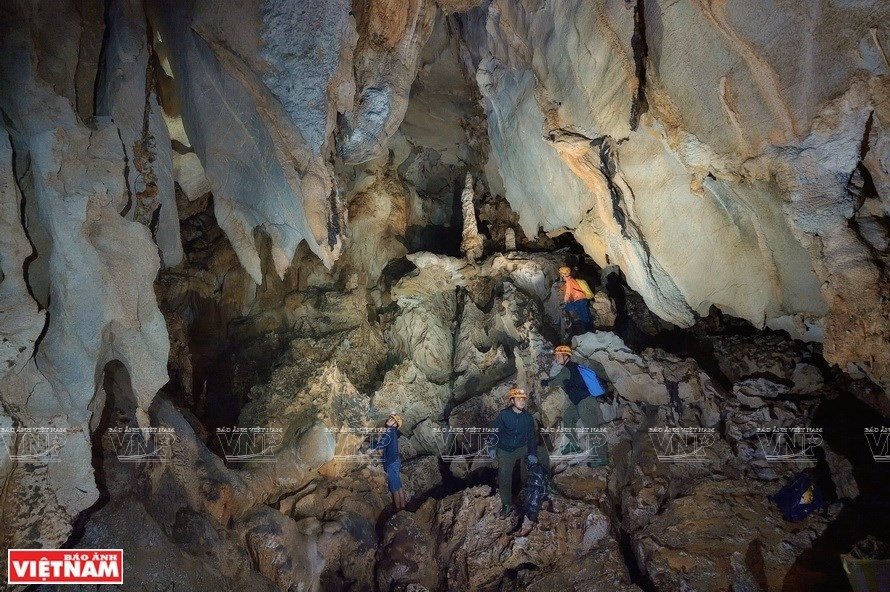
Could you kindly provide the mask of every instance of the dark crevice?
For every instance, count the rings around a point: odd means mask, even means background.
[[[160,214],[162,206],[159,204],[157,208],[152,212],[152,217],[149,224],[149,228],[153,239],[156,244],[157,242],[157,230],[159,223]]]
[[[635,65],[635,72],[637,80],[637,88],[631,105],[630,124],[631,130],[636,130],[641,116],[648,111],[649,106],[645,91],[646,81],[646,62],[648,55],[648,49],[644,13],[644,0],[637,0],[634,9],[634,31],[631,41]]]
[[[109,503],[111,495],[106,474],[106,451],[103,445],[103,435],[107,433],[109,429],[115,426],[118,419],[117,414],[119,401],[116,396],[117,391],[115,378],[119,374],[114,370],[121,369],[129,381],[129,375],[119,361],[112,361],[107,364],[103,373],[103,388],[106,398],[99,423],[90,438],[92,457],[91,463],[94,471],[96,486],[99,493],[97,500],[88,508],[80,512],[73,522],[71,534],[62,548],[75,548],[85,535],[87,525],[91,517]]]
[[[107,54],[109,39],[111,31],[111,23],[110,12],[114,2],[105,2],[103,17],[104,27],[97,69],[98,73],[94,81],[93,90],[93,107],[92,111],[94,116],[100,115],[98,102],[100,94],[100,89],[104,87],[107,82]]]
[[[25,192],[19,182],[20,177],[17,170],[17,166],[16,147],[7,133],[7,138],[10,143],[11,151],[11,165],[14,182],[19,191],[20,197],[19,208],[20,222],[22,229],[32,249],[30,254],[23,259],[22,268],[23,280],[29,295],[37,304],[39,310],[43,309],[42,305],[35,295],[29,281],[29,266],[39,257],[39,252],[28,231],[26,208],[27,203]],[[40,338],[46,333],[46,326],[45,326]],[[30,173],[30,165],[28,168]]]
[[[463,320],[464,311],[468,297],[468,291],[463,287],[458,285],[454,287],[455,295],[455,313],[452,322],[452,326],[451,369],[449,380],[449,390],[452,394],[452,398],[447,402],[443,414],[443,418],[447,421],[452,410],[456,405],[455,401],[453,397],[455,380],[461,375],[455,372],[456,362],[456,357],[459,347],[460,328]]]
[[[50,321],[51,315],[48,307],[45,312],[45,320],[44,325],[39,335],[35,341],[32,354],[36,366],[37,364],[37,357],[41,344],[47,333],[50,325]],[[48,298],[47,306],[49,306],[50,302]]]
[[[35,340],[31,356],[37,365],[37,355],[43,340],[47,334],[50,323],[50,313],[48,309],[51,302],[51,293],[47,294],[46,310],[42,306],[40,301],[35,295],[29,279],[29,269],[32,263],[37,260],[39,253],[28,231],[26,208],[27,204],[26,194],[21,185],[21,180],[25,174],[30,174],[30,159],[28,169],[21,177],[17,170],[17,162],[15,146],[10,137],[11,157],[11,164],[14,182],[19,191],[21,197],[19,205],[20,209],[20,223],[23,231],[32,249],[30,254],[24,260],[22,264],[23,281],[30,297],[38,305],[38,311],[45,310],[44,324],[40,333]]]
[[[337,192],[336,183],[333,183],[329,198],[329,206],[330,216],[328,226],[328,243],[329,247],[334,248],[341,235],[342,231],[338,208]]]
[[[120,128],[116,128],[118,137],[120,141],[123,152],[124,170],[124,179],[127,192],[127,202],[122,211],[118,213],[122,217],[126,217],[130,210],[133,204],[133,194],[131,186],[130,188],[129,175],[129,159],[127,155],[126,146],[121,135]]]
[[[867,156],[869,149],[869,139],[872,127],[873,126],[874,110],[869,113],[869,116],[864,126],[863,135],[860,147],[860,155],[859,160],[862,161]]]
[[[621,528],[618,534],[618,540],[620,551],[632,583],[645,592],[657,592],[657,588],[648,573],[641,569],[637,562],[634,552],[630,535]]]
[[[804,590],[811,592],[833,592],[850,588],[838,556],[842,553],[848,553],[855,543],[870,535],[885,541],[890,530],[890,463],[875,462],[870,449],[858,438],[852,438],[850,434],[863,434],[865,429],[887,423],[877,411],[847,392],[842,391],[839,397],[824,400],[815,412],[812,424],[823,426],[824,441],[832,451],[849,461],[860,494],[854,498],[842,498],[843,508],[820,535],[813,540],[811,546],[798,556],[785,577],[780,591],[785,592]]]
[[[613,216],[620,227],[622,236],[627,240],[632,240],[627,231],[627,217],[622,207],[623,197],[622,191],[613,181],[614,177],[617,173],[618,168],[612,152],[612,139],[608,136],[602,136],[591,141],[591,145],[599,149],[600,159],[600,169],[607,183],[611,198]]]
[[[613,503],[613,510],[610,518],[612,523],[612,530],[618,542],[621,555],[632,583],[645,592],[657,592],[657,588],[644,567],[639,564],[633,549],[633,543],[631,535],[624,526],[623,521],[624,512],[622,502],[622,496],[609,493]],[[633,475],[633,469],[629,468],[635,465],[635,445],[632,438],[629,444],[625,457],[627,464],[620,463],[615,469],[614,475],[616,490],[620,492],[629,486]],[[647,428],[641,427],[641,432]]]
[[[435,254],[453,257],[461,257],[460,248],[462,235],[461,226],[442,226],[432,225],[420,226],[412,225],[407,228],[406,235],[406,245],[410,252],[428,251]]]

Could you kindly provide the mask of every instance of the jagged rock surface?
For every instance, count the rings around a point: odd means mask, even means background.
[[[693,324],[693,313],[706,314],[711,305],[757,324],[795,318],[784,326],[817,335],[803,326],[823,325],[827,359],[842,366],[854,364],[886,387],[890,382],[890,366],[883,354],[873,354],[888,332],[883,259],[887,251],[871,256],[869,243],[846,224],[858,208],[847,182],[861,161],[875,171],[880,187],[884,187],[882,127],[886,111],[888,7],[882,2],[837,6],[815,13],[790,4],[771,13],[765,24],[749,16],[758,10],[747,1],[724,6],[686,2],[599,2],[539,3],[496,1],[461,16],[466,66],[475,72],[488,120],[492,159],[505,183],[505,196],[519,216],[525,234],[569,229],[601,267],[618,262],[630,284],[659,316],[683,327]],[[780,28],[798,31],[789,37],[772,34]],[[824,70],[807,64],[832,62]],[[807,28],[821,32],[813,37],[801,32]],[[827,58],[840,50],[848,58]]]

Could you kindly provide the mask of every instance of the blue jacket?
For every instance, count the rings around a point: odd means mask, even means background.
[[[372,449],[383,449],[383,463],[385,467],[399,460],[398,437],[398,431],[396,427],[392,426],[387,428],[377,443],[372,446]]]
[[[534,420],[530,413],[524,409],[519,413],[514,412],[512,406],[501,410],[498,415],[494,424],[498,435],[498,442],[497,447],[507,452],[512,452],[523,446],[527,446],[527,454],[537,456],[535,424]]]

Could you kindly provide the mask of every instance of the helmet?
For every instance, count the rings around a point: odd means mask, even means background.
[[[399,429],[401,428],[403,424],[403,420],[397,413],[393,412],[389,416],[388,420],[390,418],[394,419],[394,420],[396,424],[396,428]]]
[[[572,354],[572,350],[570,346],[566,345],[560,345],[555,348],[555,353],[558,354],[565,354],[570,355]]]
[[[564,277],[569,276],[571,272],[571,269],[567,266],[560,266],[558,270],[559,274]]]
[[[507,398],[509,402],[514,398],[527,398],[528,396],[523,388],[511,388],[508,393],[508,397]]]

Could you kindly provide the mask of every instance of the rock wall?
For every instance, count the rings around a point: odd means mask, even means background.
[[[4,8],[0,69],[0,99],[8,128],[3,130],[3,195],[9,217],[4,216],[4,308],[13,306],[3,316],[3,334],[13,336],[18,348],[0,370],[6,422],[14,426],[56,429],[54,451],[28,470],[28,464],[14,463],[6,468],[3,504],[11,518],[4,524],[3,538],[12,546],[60,547],[69,536],[74,517],[98,499],[90,456],[90,436],[105,402],[100,380],[107,362],[122,361],[129,373],[141,423],[146,425],[149,404],[167,380],[166,363],[169,344],[165,323],[156,303],[153,284],[161,262],[149,228],[120,216],[128,202],[125,150],[118,127],[107,118],[98,117],[89,127],[79,117],[76,79],[78,47],[85,51],[92,24],[71,5],[8,3]],[[58,39],[71,43],[63,52],[55,45]]]
[[[876,250],[848,222],[862,206],[861,192],[849,183],[858,166],[867,168],[877,188],[885,177],[884,150],[876,124],[886,107],[888,7],[882,2],[809,6],[778,2],[766,10],[757,3],[648,2],[506,2],[495,0],[462,16],[465,65],[475,72],[488,119],[491,156],[526,235],[569,229],[601,267],[617,262],[630,284],[659,316],[683,327],[713,306],[759,325],[780,324],[797,335],[826,340],[826,358],[835,364],[857,366],[887,387],[890,383],[888,360],[873,353],[887,338],[887,301],[884,295],[886,248]]]

